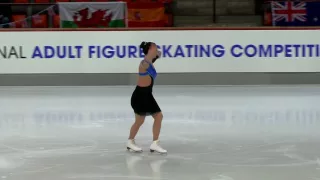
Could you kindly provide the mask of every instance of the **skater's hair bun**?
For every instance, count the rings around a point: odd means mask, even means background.
[[[147,42],[143,41],[140,45],[140,48],[144,51],[142,52],[146,55],[148,53],[149,49],[152,44],[152,42]]]

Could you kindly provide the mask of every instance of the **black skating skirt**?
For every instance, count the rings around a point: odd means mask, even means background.
[[[161,112],[161,110],[152,94],[152,86],[146,87],[144,87],[136,86],[131,98],[131,106],[136,114],[140,115],[141,116],[147,116],[155,114]]]

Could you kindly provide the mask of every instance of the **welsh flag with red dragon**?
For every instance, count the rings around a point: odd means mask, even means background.
[[[100,28],[110,27],[114,28],[119,27],[126,27],[125,18],[127,10],[126,3],[122,2],[81,2],[75,3],[70,2],[66,3],[58,3],[59,8],[60,22],[60,28]]]

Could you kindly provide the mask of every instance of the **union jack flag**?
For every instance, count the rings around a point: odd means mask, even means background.
[[[273,15],[274,21],[279,21],[284,20],[287,22],[293,22],[296,20],[304,22],[307,21],[306,14],[307,16],[306,3],[304,2],[294,2],[288,1],[290,2],[272,2],[273,10]]]
[[[278,26],[312,26],[319,25],[320,23],[318,20],[320,16],[320,2],[310,1],[299,2],[287,1],[273,1],[272,3],[271,1],[272,15],[273,25]]]

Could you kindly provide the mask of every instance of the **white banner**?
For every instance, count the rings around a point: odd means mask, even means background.
[[[86,31],[8,32],[1,32],[2,36],[0,43],[0,73],[4,74],[27,73],[137,73],[139,61],[143,59],[143,54],[139,48],[141,41],[152,41],[156,43],[164,56],[156,62],[155,66],[160,73],[208,72],[320,72],[320,44],[317,38],[320,34],[320,30],[197,30],[193,31]]]

